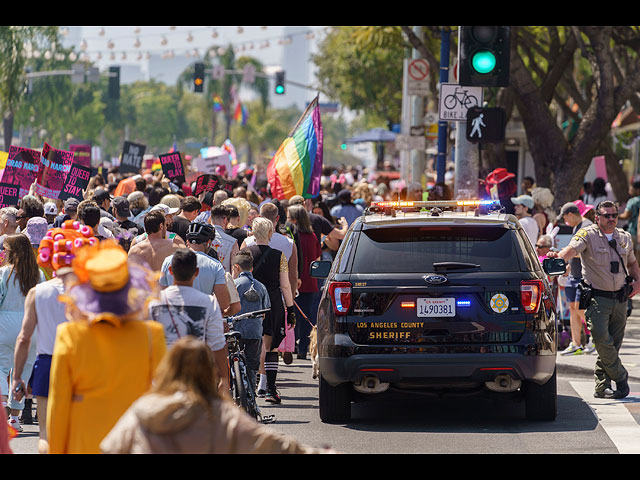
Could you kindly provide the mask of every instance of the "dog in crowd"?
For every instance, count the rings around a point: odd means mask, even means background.
[[[311,359],[313,369],[312,378],[314,379],[318,378],[318,371],[319,367],[318,360],[317,329],[317,326],[313,326],[311,333],[309,336],[310,342],[309,347],[309,351]]]

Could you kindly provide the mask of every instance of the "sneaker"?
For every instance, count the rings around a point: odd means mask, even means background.
[[[9,419],[8,421],[8,425],[18,432],[23,432],[23,428],[20,424],[19,420],[13,419]]]
[[[267,394],[265,398],[265,401],[275,404],[279,404],[281,403],[281,399],[278,392],[274,388],[274,390],[267,392]]]
[[[595,346],[594,346],[592,338],[589,338],[589,342],[587,344],[583,349],[583,352],[586,354],[590,354],[594,352],[595,350]]]
[[[267,392],[266,391],[265,389],[258,389],[257,394],[257,395],[259,398],[263,398],[265,397]]]
[[[597,398],[604,398],[611,399],[615,398],[614,395],[614,391],[610,388],[605,388],[604,390],[600,391],[595,391],[594,393],[594,397]]]
[[[583,353],[583,350],[581,346],[578,346],[571,342],[570,343],[566,349],[559,353],[562,355],[579,355]]]

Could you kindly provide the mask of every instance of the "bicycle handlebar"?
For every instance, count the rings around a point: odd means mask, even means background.
[[[253,311],[238,315],[229,317],[227,317],[227,321],[234,321],[243,319],[251,317],[255,317],[263,314],[270,311],[270,309],[263,309],[261,310]]]

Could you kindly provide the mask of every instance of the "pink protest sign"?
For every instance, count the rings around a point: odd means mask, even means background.
[[[46,198],[57,199],[62,189],[67,175],[71,168],[74,157],[74,152],[61,150],[53,148],[45,142],[42,152],[41,159],[41,165],[37,176],[36,193]]]
[[[81,144],[69,144],[69,150],[75,153],[74,159],[74,163],[80,165],[87,167],[91,167],[91,145]]]
[[[2,183],[19,186],[19,197],[20,199],[29,193],[30,188],[36,179],[39,168],[41,156],[39,151],[22,147],[10,146],[8,154],[7,163],[2,176]]]

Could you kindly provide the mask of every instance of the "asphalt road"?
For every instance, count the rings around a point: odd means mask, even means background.
[[[260,400],[263,413],[276,415],[276,422],[268,427],[294,437],[303,443],[317,447],[329,446],[341,453],[352,454],[418,454],[457,453],[480,454],[555,454],[572,453],[591,454],[640,453],[640,384],[631,382],[631,395],[623,401],[597,400],[592,397],[593,385],[590,375],[559,374],[558,387],[558,416],[555,422],[531,422],[524,418],[524,405],[505,401],[493,401],[470,398],[447,400],[419,398],[357,404],[353,408],[353,417],[350,423],[333,425],[321,423],[318,414],[318,382],[312,379],[310,361],[295,360],[292,365],[280,365],[279,384],[283,404],[275,406]],[[38,425],[24,425],[24,432],[10,442],[14,453],[37,453]]]

